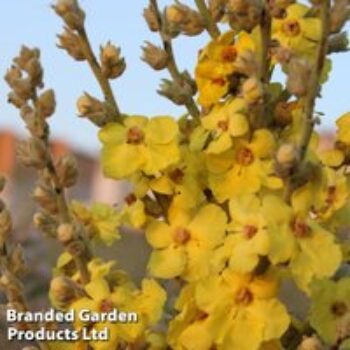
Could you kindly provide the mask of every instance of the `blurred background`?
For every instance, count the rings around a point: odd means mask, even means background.
[[[62,23],[50,7],[52,1],[42,0],[13,0],[2,2],[0,16],[0,77],[4,75],[12,60],[18,53],[22,44],[40,48],[45,75],[46,88],[53,88],[56,92],[57,112],[50,122],[52,133],[52,150],[55,158],[67,152],[74,152],[78,161],[80,172],[79,184],[70,192],[73,197],[82,201],[100,201],[114,204],[121,201],[128,191],[126,184],[108,180],[103,178],[98,161],[99,145],[96,128],[86,120],[77,117],[76,100],[85,91],[99,98],[101,94],[87,64],[74,62],[64,51],[57,48],[57,35],[62,31]],[[120,46],[127,63],[127,69],[123,77],[112,84],[122,111],[130,114],[161,115],[172,115],[179,116],[185,111],[157,95],[156,91],[160,80],[168,74],[154,72],[140,60],[141,51],[140,47],[146,39],[158,45],[160,40],[156,34],[150,33],[142,17],[143,8],[147,5],[147,0],[118,1],[112,0],[79,0],[87,15],[87,29],[95,51],[109,40]],[[49,277],[59,250],[52,242],[41,240],[39,235],[32,227],[32,218],[35,208],[30,198],[35,180],[35,173],[23,168],[16,162],[15,155],[16,142],[27,135],[16,109],[7,103],[8,89],[3,79],[0,79],[0,173],[4,173],[9,180],[5,193],[5,198],[15,213],[15,222],[16,240],[21,242],[25,248],[30,269],[25,281],[28,297],[33,307],[37,309],[45,306]],[[322,100],[318,101],[317,110],[324,113],[321,129],[326,141],[332,137],[335,119],[350,109],[350,64],[350,53],[333,56],[333,72],[331,78],[324,87]],[[136,234],[125,234],[121,242],[106,253],[111,256],[118,256],[121,265],[137,280],[143,275],[148,252],[143,240]],[[174,42],[179,66],[192,72],[196,61],[197,51],[209,40],[206,35],[194,38],[179,38]],[[5,327],[0,328],[0,349],[11,346],[5,342]],[[170,1],[159,0],[160,5],[169,5]],[[277,72],[276,79],[281,81],[284,77]],[[193,5],[193,0],[184,0],[188,5]],[[12,343],[14,349],[21,348]],[[42,261],[48,262],[45,266]]]

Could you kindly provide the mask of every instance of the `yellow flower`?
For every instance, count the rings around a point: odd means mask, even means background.
[[[178,140],[178,127],[175,121],[169,117],[164,116],[160,116],[150,119],[140,116],[131,116],[124,119],[123,124],[111,123],[102,128],[99,134],[99,137],[103,145],[102,152],[102,164],[105,175],[112,178],[119,179],[128,177],[138,171],[142,171],[148,175],[153,175],[164,169],[171,164],[176,163],[179,157]]]
[[[240,36],[236,42],[234,39],[234,32],[230,31],[209,43],[207,47],[201,52],[195,72],[195,77],[199,92],[199,103],[206,107],[210,107],[227,94],[230,85],[229,78],[237,69],[235,65],[238,57],[245,51],[255,49],[255,44],[248,34]]]
[[[210,349],[212,346],[221,350],[257,350],[265,342],[280,338],[289,326],[289,318],[286,308],[276,299],[278,288],[276,278],[272,275],[256,277],[249,275],[240,275],[227,270],[220,275],[212,275],[197,284],[192,293],[189,288],[182,297],[181,313],[173,320],[171,325],[170,342],[176,344],[178,349]]]
[[[231,148],[233,142],[232,137],[244,136],[249,130],[249,124],[246,116],[244,113],[247,107],[243,100],[239,98],[236,98],[220,104],[215,105],[209,114],[205,116],[200,120],[203,127],[211,132],[213,139],[206,150],[209,153],[221,153]]]
[[[282,185],[282,181],[273,174],[273,163],[271,157],[275,147],[274,136],[266,129],[260,129],[255,132],[251,141],[241,139],[236,142],[233,149],[218,155],[208,155],[207,160],[207,164],[209,172],[209,185],[217,200],[221,202],[239,195],[258,192],[264,186],[270,188],[280,188]]]
[[[272,26],[272,37],[279,42],[281,46],[286,47],[298,54],[311,57],[315,56],[317,44],[321,37],[321,23],[319,19],[307,15],[310,10],[310,8],[302,4],[298,3],[297,4],[293,4],[288,7],[286,12],[286,16],[281,19],[274,19]]]
[[[263,198],[263,213],[268,223],[268,228],[270,243],[269,259],[274,264],[287,263],[298,286],[305,291],[308,291],[309,285],[313,279],[318,278],[330,277],[335,273],[341,262],[342,256],[340,246],[335,243],[334,236],[323,227],[309,217],[307,213],[302,212],[298,210],[298,206],[294,202],[292,207],[288,206],[282,199],[276,196],[269,195]]]
[[[85,225],[90,232],[92,238],[97,238],[106,244],[110,245],[116,240],[120,238],[118,229],[120,225],[120,215],[114,208],[107,204],[101,203],[96,203],[92,204],[91,208],[87,208],[81,203],[77,201],[73,201],[71,204],[71,209],[76,218]]]
[[[146,232],[146,237],[149,243],[154,249],[151,255],[148,267],[152,275],[159,278],[174,278],[180,276],[187,280],[194,280],[206,275],[209,271],[209,262],[213,249],[222,243],[225,233],[226,223],[227,219],[224,211],[214,204],[208,204],[200,209],[192,216],[186,215],[180,211],[180,215],[169,216],[169,224],[164,222],[155,220],[148,225]]]
[[[229,268],[239,273],[245,273],[250,272],[256,267],[259,262],[260,257],[267,256],[269,249],[269,238],[266,229],[266,222],[262,214],[260,200],[254,195],[246,195],[230,200],[229,205],[230,216],[232,220],[228,226],[228,230],[231,234],[228,235],[222,247],[217,250],[215,259],[220,259],[221,268],[228,263]],[[216,268],[220,269],[220,266]]]
[[[145,211],[145,206],[142,200],[135,197],[132,193],[131,195],[127,197],[126,202],[121,212],[121,220],[125,225],[130,226],[137,229],[141,228],[145,225],[147,218]]]
[[[338,128],[337,131],[337,140],[341,142],[347,146],[348,148],[350,145],[350,113],[346,113],[339,118],[336,123]]]

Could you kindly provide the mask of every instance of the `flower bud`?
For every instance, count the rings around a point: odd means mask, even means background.
[[[289,92],[297,96],[297,97],[301,97],[306,95],[308,90],[308,83],[310,79],[311,73],[311,66],[308,60],[299,58],[293,58],[290,62],[288,66],[288,71],[287,88]]]
[[[26,270],[25,262],[24,258],[24,254],[23,249],[21,245],[17,244],[10,254],[10,261],[12,268],[13,273],[16,275]]]
[[[57,221],[50,215],[45,212],[39,212],[34,214],[33,220],[34,226],[39,230],[45,235],[49,237],[56,237],[57,231]]]
[[[8,211],[5,207],[4,209],[0,211],[0,247],[2,246],[4,242],[6,242],[7,239],[12,229],[12,219],[9,210]]]
[[[32,49],[29,48],[25,46],[22,46],[19,56],[14,59],[14,61],[18,66],[21,69],[27,71],[29,63],[33,60],[37,60],[38,61],[40,57],[40,50],[36,48]]]
[[[350,16],[350,5],[348,0],[335,0],[334,5],[331,10],[330,25],[330,29],[331,33],[337,33],[344,27],[345,23],[349,20]]]
[[[72,241],[75,235],[74,234],[74,229],[72,225],[70,224],[62,224],[58,227],[57,232],[57,237],[59,241],[63,244],[66,244]]]
[[[122,75],[126,68],[125,59],[120,56],[120,48],[115,46],[108,42],[107,45],[101,48],[100,56],[102,73],[106,78],[110,79],[114,79]]]
[[[175,82],[171,81],[167,79],[163,79],[159,89],[158,92],[160,95],[165,97],[169,99],[174,103],[178,105],[185,105],[188,100],[191,93],[191,91],[181,86]]]
[[[248,79],[243,83],[242,88],[242,94],[243,98],[249,105],[253,105],[261,102],[263,97],[264,92],[262,84],[257,78],[253,77]]]
[[[39,97],[36,105],[38,112],[41,117],[46,118],[50,117],[55,111],[56,107],[55,92],[51,89],[49,89],[42,93]]]
[[[63,276],[58,276],[60,277],[56,277],[51,281],[49,294],[50,300],[53,306],[59,309],[64,310],[68,309],[73,302],[79,298],[82,294],[80,289],[78,285],[73,281],[67,277]]]
[[[312,337],[305,337],[302,341],[297,350],[321,350],[325,349],[322,344],[320,340],[315,336],[310,336]]]
[[[181,3],[177,0],[176,4],[169,6],[166,10],[166,19],[169,23],[177,26],[183,34],[190,36],[194,36],[202,33],[205,28],[205,23],[203,18],[200,13],[192,9],[188,6]]]
[[[20,109],[25,105],[26,101],[27,100],[23,99],[16,94],[16,93],[12,91],[8,95],[8,102],[13,105],[17,108]]]
[[[81,117],[86,117],[91,120],[91,121],[97,125],[103,125],[106,116],[106,112],[104,104],[100,101],[87,93],[86,93],[80,97],[77,102],[77,108],[79,113]]]
[[[142,47],[143,53],[142,60],[148,64],[154,69],[157,70],[161,70],[165,68],[166,68],[168,60],[168,56],[166,52],[162,49],[161,48],[156,46],[149,42],[146,42],[146,46]]]
[[[5,80],[12,89],[14,82],[22,78],[22,73],[20,69],[16,66],[13,66],[9,69],[8,69],[4,77]]]
[[[208,9],[211,16],[215,22],[219,22],[223,17],[225,13],[225,6],[227,2],[226,0],[209,0],[209,2]]]
[[[70,28],[66,27],[64,30],[63,34],[59,35],[58,34],[59,43],[58,47],[67,51],[68,54],[76,60],[78,61],[82,61],[86,59],[83,49],[80,37],[71,30]]]
[[[34,86],[42,87],[43,85],[43,70],[39,60],[36,58],[32,58],[27,64],[25,70],[28,74],[29,75],[31,84]]]
[[[29,100],[33,95],[33,87],[31,79],[28,77],[24,79],[19,79],[12,81],[12,86],[11,86],[15,94],[21,99],[25,101]]]
[[[62,157],[61,157],[57,163],[56,165],[56,169],[59,180],[62,186],[68,188],[68,187],[72,187],[76,182],[78,177],[78,169],[77,164],[75,158],[71,155],[66,155]]]
[[[21,141],[18,145],[17,150],[17,154],[19,159],[24,165],[29,167],[33,167],[37,169],[43,169],[46,165],[46,161],[47,155],[45,146],[41,140],[35,138],[31,138],[30,140],[25,141]]]
[[[295,3],[295,0],[276,0],[269,2],[270,8],[270,9],[272,17],[277,18],[282,18],[286,15],[286,11],[288,7],[289,6],[294,3]]]
[[[70,29],[75,30],[80,30],[84,27],[85,15],[84,11],[80,7],[77,0],[58,0],[56,4],[53,7],[55,11],[64,21]]]
[[[235,67],[238,72],[243,74],[249,77],[257,75],[258,71],[258,63],[256,57],[256,55],[250,50],[245,50],[239,55],[237,57],[234,63]]]
[[[335,53],[344,52],[348,51],[349,42],[348,37],[346,32],[342,32],[333,35],[329,37],[328,42],[328,54]]]
[[[277,152],[276,157],[278,164],[282,168],[286,170],[288,170],[292,168],[296,165],[298,158],[298,152],[294,144],[288,143],[286,143],[281,145]]]
[[[43,184],[42,185],[38,185],[34,190],[33,194],[33,198],[38,202],[38,204],[48,212],[53,215],[57,213],[58,211],[57,201],[56,196],[53,190],[47,186]]]
[[[160,30],[160,25],[156,11],[156,10],[151,3],[150,3],[148,7],[144,9],[143,14],[144,17],[147,23],[150,30],[154,32],[156,32]]]
[[[295,103],[291,102],[289,103],[285,101],[281,101],[276,104],[276,106],[274,112],[274,119],[275,121],[278,125],[283,127],[289,125],[292,121],[293,116],[292,114]]]

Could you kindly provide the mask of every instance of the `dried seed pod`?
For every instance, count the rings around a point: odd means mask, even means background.
[[[17,151],[17,155],[20,161],[26,166],[33,167],[37,169],[42,169],[46,166],[47,154],[46,148],[43,142],[36,138],[32,138],[26,141],[22,141],[18,144]]]
[[[143,53],[142,60],[152,67],[153,69],[157,70],[161,70],[165,68],[166,68],[168,61],[168,56],[166,52],[161,48],[156,46],[149,42],[146,42],[146,46],[142,47]]]
[[[78,167],[75,158],[71,155],[66,155],[62,157],[61,157],[57,163],[56,165],[56,169],[59,180],[62,186],[68,188],[68,187],[72,187],[76,182],[78,177]]]
[[[40,50],[36,48],[32,49],[29,48],[25,46],[22,46],[18,57],[15,58],[14,61],[18,66],[21,69],[28,72],[28,66],[30,62],[34,60],[38,61],[40,57]]]
[[[49,90],[44,91],[39,97],[36,104],[37,110],[40,116],[44,118],[47,118],[51,116],[55,112],[56,106],[55,94],[53,90],[49,88]]]
[[[76,60],[78,61],[82,61],[86,59],[81,41],[79,35],[75,34],[70,28],[66,27],[65,26],[64,31],[61,35],[58,35],[59,43],[58,47],[67,51],[68,54]]]
[[[122,50],[109,42],[103,47],[101,47],[100,56],[102,73],[105,77],[109,79],[113,79],[117,78],[122,75],[126,68],[125,60],[120,54]]]

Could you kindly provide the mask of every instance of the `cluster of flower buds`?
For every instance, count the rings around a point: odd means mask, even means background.
[[[163,79],[158,92],[160,95],[166,97],[174,103],[178,105],[185,105],[189,100],[189,98],[193,96],[196,92],[196,87],[187,71],[181,74],[181,82],[169,80],[167,79]]]
[[[195,36],[200,34],[204,31],[205,27],[205,22],[201,14],[188,6],[183,4],[179,1],[176,1],[176,3],[168,7],[165,14],[166,20],[172,27],[176,28],[183,34],[189,36]]]
[[[68,27],[65,27],[63,33],[59,35],[58,36],[59,42],[58,47],[62,49],[66,50],[67,53],[76,60],[78,61],[82,61],[86,59],[86,57],[84,53],[83,44],[81,39],[79,35],[78,35],[72,30]]]
[[[85,14],[81,8],[77,0],[58,0],[56,4],[53,7],[55,11],[63,20],[70,29],[75,30],[80,30],[84,28]]]
[[[260,22],[262,14],[263,8],[263,2],[260,0],[229,0],[227,6],[226,10],[231,27],[236,30],[244,30],[249,32]]]
[[[306,95],[308,91],[308,83],[311,77],[312,67],[310,63],[307,59],[293,57],[290,61],[288,65],[288,71],[287,88],[290,93],[298,97],[302,97]]]
[[[102,46],[100,52],[101,70],[103,75],[108,79],[113,79],[117,78],[122,75],[126,68],[125,59],[121,55],[120,48],[117,47],[109,42],[104,46]]]
[[[142,47],[143,53],[142,60],[155,70],[161,70],[166,68],[167,66],[168,60],[168,56],[166,52],[161,48],[149,42],[145,42],[145,46]]]

